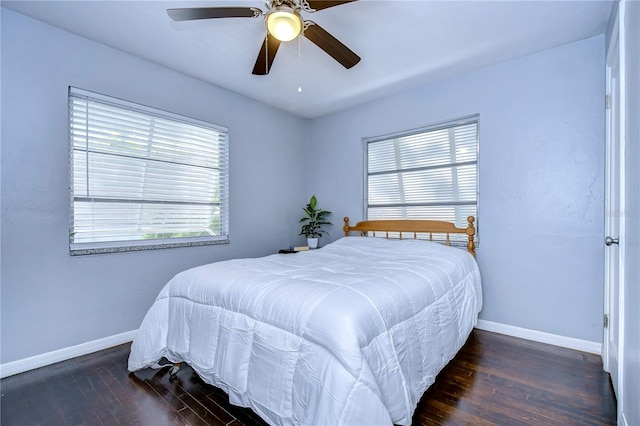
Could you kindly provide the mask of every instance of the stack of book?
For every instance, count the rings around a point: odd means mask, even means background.
[[[283,249],[279,250],[279,253],[284,254],[292,253],[296,253],[302,251],[308,251],[310,247],[306,246],[290,246],[290,248],[288,249]]]

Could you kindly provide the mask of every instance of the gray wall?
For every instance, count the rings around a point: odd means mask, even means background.
[[[1,283],[1,364],[136,329],[160,289],[175,273],[190,267],[223,259],[271,254],[299,240],[297,223],[301,208],[308,197],[304,180],[291,177],[304,175],[306,121],[231,92],[221,89],[3,9],[2,14],[2,72],[1,243],[2,260]],[[230,131],[230,245],[199,247],[70,258],[68,250],[68,184],[67,89],[70,85],[121,98],[228,127]]]
[[[594,342],[602,342],[603,260],[604,70],[604,35],[504,63],[459,77],[395,95],[312,121],[309,126],[307,157],[308,167],[308,186],[337,217],[350,216],[354,222],[363,218],[363,138],[415,128],[476,113],[480,113],[479,198],[479,226],[480,244],[477,255],[483,279],[485,303],[481,319]],[[331,232],[331,239],[340,236],[340,228],[337,223]]]
[[[477,253],[484,280],[485,307],[481,319],[592,341],[601,342],[604,115],[602,105],[604,89],[604,36],[593,38],[382,99],[308,122],[238,95],[2,9],[2,110],[1,298],[1,364],[136,329],[159,289],[177,272],[195,265],[231,258],[265,255],[299,240],[297,222],[301,207],[312,192],[317,194],[322,207],[333,211],[334,228],[324,244],[341,236],[341,217],[363,218],[363,137],[405,130],[476,113],[480,113],[480,246]],[[230,131],[231,195],[230,245],[165,250],[71,258],[68,253],[68,199],[67,88],[69,84],[229,127]]]

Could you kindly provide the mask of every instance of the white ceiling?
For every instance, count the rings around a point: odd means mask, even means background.
[[[179,7],[254,6],[266,11],[263,0],[213,1],[2,1],[3,6],[74,33],[304,117],[313,118],[392,93],[507,60],[604,33],[612,1],[458,1],[362,0],[311,13],[303,12],[303,18],[313,20],[363,58],[358,65],[348,70],[306,39],[281,44],[269,75],[256,77],[251,72],[265,34],[263,18],[235,18],[174,22],[166,15],[166,9]]]

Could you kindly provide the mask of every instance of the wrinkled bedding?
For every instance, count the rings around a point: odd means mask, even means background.
[[[482,305],[480,274],[474,258],[463,250],[425,241],[353,237],[345,237],[318,250],[212,263],[181,272],[166,284],[146,315],[132,345],[128,366],[131,372],[151,366],[164,356],[172,362],[187,362],[205,381],[226,391],[232,404],[250,407],[270,424],[331,425],[409,425],[417,403],[438,373],[463,345],[475,324]]]

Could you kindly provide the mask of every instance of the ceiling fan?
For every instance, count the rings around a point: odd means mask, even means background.
[[[346,68],[351,68],[359,62],[361,58],[329,33],[313,21],[303,20],[300,11],[313,12],[346,3],[352,2],[357,0],[265,0],[265,4],[268,9],[266,13],[255,7],[209,7],[168,9],[167,14],[175,21],[221,18],[258,18],[265,15],[266,36],[259,53],[255,64],[252,73],[256,75],[265,75],[269,72],[280,44],[294,39],[301,34],[319,47]]]

